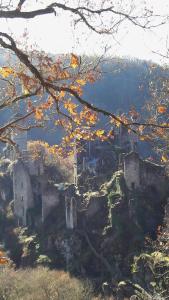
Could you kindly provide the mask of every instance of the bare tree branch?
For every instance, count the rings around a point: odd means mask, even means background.
[[[22,7],[26,0],[20,0],[18,4],[17,9],[13,10],[0,10],[0,18],[6,18],[11,19],[15,18],[30,19],[40,16],[50,14],[56,14],[56,9],[61,9],[61,10],[70,12],[80,18],[76,22],[76,23],[80,21],[87,25],[88,28],[97,33],[101,34],[106,33],[112,33],[112,30],[116,28],[122,21],[126,20],[132,23],[136,26],[140,27],[144,29],[148,29],[162,25],[167,21],[167,16],[163,16],[161,21],[155,25],[151,23],[151,17],[162,17],[158,15],[153,15],[153,11],[146,11],[142,16],[132,15],[131,11],[127,12],[120,11],[115,9],[112,5],[107,7],[94,10],[89,7],[85,6],[74,7],[68,6],[62,3],[54,2],[44,8],[39,9],[30,11],[21,11]],[[118,16],[119,18],[118,20],[114,20],[112,27],[103,28],[97,29],[91,22],[92,16],[96,16],[100,18],[106,14],[109,13],[112,17]]]
[[[55,11],[53,7],[47,7],[43,9],[40,9],[32,11],[23,12],[19,9],[8,11],[0,11],[0,18],[5,18],[12,19],[16,18],[27,19],[31,19],[35,17],[45,15],[54,13],[55,15]]]
[[[0,135],[4,133],[8,128],[10,128],[15,124],[21,121],[26,119],[30,116],[35,113],[35,110],[33,110],[31,111],[23,116],[22,116],[11,121],[4,125],[5,126],[0,127]]]
[[[1,110],[14,104],[15,104],[21,100],[23,100],[34,96],[37,95],[38,90],[37,89],[34,93],[30,93],[21,95],[9,100],[5,101],[1,104],[0,105],[0,110]]]
[[[18,4],[17,9],[19,11],[21,11],[22,5],[27,1],[25,0],[20,0]]]
[[[129,129],[135,133],[138,134],[137,130],[134,129],[133,126],[138,126],[143,125],[147,127],[169,128],[169,125],[163,125],[151,123],[135,123],[137,122],[127,123],[123,122],[122,120],[113,113],[105,110],[96,106],[80,97],[78,93],[74,90],[68,87],[62,86],[58,86],[45,80],[38,70],[30,61],[28,55],[27,55],[19,49],[17,47],[15,42],[12,37],[5,33],[0,32],[0,36],[2,36],[6,38],[10,41],[10,44],[7,44],[1,37],[0,40],[0,44],[5,48],[12,50],[20,60],[32,73],[40,82],[41,84],[52,97],[54,97],[51,92],[50,89],[52,89],[58,92],[64,91],[74,96],[79,103],[96,112],[99,113],[103,114],[104,116],[113,118],[113,119]],[[63,114],[65,113],[60,112],[58,107],[57,109],[59,114],[59,112]]]

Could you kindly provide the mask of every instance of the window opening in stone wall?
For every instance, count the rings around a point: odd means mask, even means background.
[[[41,172],[40,167],[40,166],[38,166],[38,177],[41,173],[40,170]]]
[[[42,183],[38,182],[38,190],[42,189],[41,188],[41,184]]]
[[[135,183],[133,181],[131,184],[131,188],[134,189],[135,189]]]

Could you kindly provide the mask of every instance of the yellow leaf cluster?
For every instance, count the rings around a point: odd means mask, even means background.
[[[66,92],[64,91],[60,91],[58,94],[59,99],[60,98],[63,98],[65,96]]]
[[[161,158],[162,163],[163,162],[167,162],[168,160],[168,158],[164,153]]]
[[[70,77],[70,73],[69,75],[68,71],[65,70],[61,72],[60,73],[58,77],[61,79],[68,79]]]
[[[121,125],[121,121],[120,123],[121,118],[118,116],[116,117],[120,120],[119,121],[112,117],[110,117],[110,123],[115,125],[115,126],[119,128]]]
[[[13,75],[15,73],[13,69],[9,67],[1,67],[0,69],[0,73],[2,77],[6,78],[10,76],[11,75]]]
[[[141,141],[146,141],[151,140],[150,136],[146,135],[141,135],[140,138]]]
[[[96,124],[96,123],[98,119],[98,117],[96,113],[91,110],[87,108],[86,108],[82,111],[81,111],[80,115],[80,119],[85,121],[88,125],[92,125]]]
[[[68,110],[70,114],[75,115],[76,113],[76,111],[77,105],[70,100],[69,100],[64,103],[64,107]]]
[[[70,66],[75,69],[76,68],[80,65],[79,59],[76,55],[72,53],[71,55],[71,59]]]
[[[51,108],[51,106],[52,106],[54,102],[53,98],[49,96],[48,100],[44,103],[41,105],[40,104],[40,109],[45,109],[43,110]]]
[[[104,135],[105,131],[100,129],[95,132],[95,133],[97,137],[102,137]]]
[[[43,112],[42,109],[36,109],[35,112],[35,119],[38,120],[42,120],[43,116]]]
[[[28,89],[23,87],[23,91],[24,95],[28,95],[29,94],[29,90]]]
[[[78,92],[76,93],[80,96],[82,96],[83,92],[82,88],[79,86],[74,85],[70,85],[70,89],[76,92]]]
[[[117,128],[118,126],[118,129],[121,125],[121,122],[117,120],[114,121],[114,122]]]
[[[76,82],[81,85],[84,86],[86,84],[86,80],[82,79],[77,79]]]

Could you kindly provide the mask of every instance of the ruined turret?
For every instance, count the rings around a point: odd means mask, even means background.
[[[139,155],[138,153],[133,151],[133,152],[128,153],[124,158],[124,176],[128,189],[131,190],[135,189],[140,188],[144,189],[145,187],[149,187],[154,190],[159,191],[157,192],[163,193],[165,189],[166,185],[166,174],[165,167],[161,165],[156,164],[147,160],[142,160]]]

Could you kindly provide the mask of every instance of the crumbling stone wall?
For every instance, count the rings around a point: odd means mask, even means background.
[[[165,169],[164,167],[147,161],[140,160],[140,182],[143,188],[146,186],[150,186],[155,189],[160,193],[162,193],[165,186],[166,180]]]
[[[31,155],[27,152],[26,154],[25,152],[25,157],[23,157],[25,165],[26,165],[29,171],[29,173],[30,175],[39,176],[44,174],[44,167],[43,158],[41,157],[34,159],[33,159]]]
[[[66,225],[67,229],[72,229],[76,228],[77,224],[77,202],[76,189],[74,185],[73,184],[68,186],[64,193],[65,195],[65,213]]]
[[[165,169],[164,167],[148,161],[144,160],[140,158],[138,153],[134,152],[131,152],[125,156],[124,159],[124,176],[126,183],[127,186],[129,190],[140,188],[144,189],[145,187],[149,186],[155,189],[159,192],[161,193],[165,189],[166,183],[166,178]]]
[[[33,194],[30,176],[27,169],[21,160],[19,160],[14,164],[13,171],[13,183],[14,203],[14,214],[23,225],[26,226],[27,222],[27,210],[32,207],[33,207]]]
[[[60,195],[56,187],[52,186],[49,186],[43,191],[42,196],[42,223],[46,219],[49,214],[54,207],[56,208],[60,201]]]
[[[126,184],[129,189],[138,188],[140,187],[140,161],[139,156],[136,152],[132,152],[125,156],[124,161],[124,176],[126,183]]]

